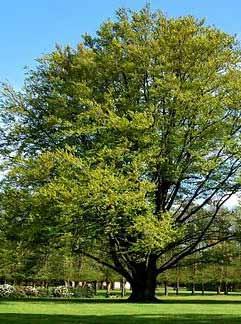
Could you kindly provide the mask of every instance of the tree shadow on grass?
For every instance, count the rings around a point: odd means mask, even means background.
[[[215,300],[215,299],[177,299],[169,299],[161,300],[160,302],[164,304],[207,304],[205,305],[212,304],[221,304],[219,305],[226,304],[241,304],[241,300],[235,300],[235,298],[229,300],[224,297],[225,298],[221,300],[219,299]]]
[[[0,323],[3,324],[68,324],[122,324],[126,323],[131,324],[191,324],[195,323],[198,324],[207,324],[211,323],[220,324],[237,324],[241,323],[241,316],[221,315],[217,315],[207,314],[203,315],[195,314],[161,315],[146,314],[138,315],[113,315],[97,316],[93,315],[89,316],[57,315],[49,315],[27,314],[13,314],[5,313],[0,315]]]
[[[83,299],[75,298],[71,299],[57,298],[42,298],[36,297],[38,298],[32,298],[4,299],[0,299],[0,303],[11,302],[21,302],[36,303],[49,302],[59,304],[67,303],[68,304],[76,303],[80,304],[84,303],[85,304],[125,304],[129,303],[133,304],[134,303],[127,300],[129,299],[93,299],[95,298],[87,299],[88,298]],[[226,296],[223,296],[223,299],[206,299],[201,297],[197,299],[192,298],[188,299],[182,298],[170,298],[160,299],[155,302],[155,304],[211,304],[237,304],[241,304],[241,299],[235,299],[235,296],[232,295],[233,299],[226,299]],[[145,304],[149,304],[153,304],[153,302],[146,302]],[[144,304],[138,302],[134,304]]]

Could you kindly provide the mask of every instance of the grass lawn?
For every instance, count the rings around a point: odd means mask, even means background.
[[[183,323],[189,324],[196,323],[200,324],[213,323],[218,324],[222,323],[224,324],[241,323],[241,296],[182,296],[178,297],[174,296],[169,297],[162,297],[159,304],[130,304],[116,301],[101,302],[89,301],[91,302],[45,301],[32,300],[26,301],[0,301],[0,323],[3,324],[7,323],[12,324],[16,323],[21,324],[60,324],[64,323],[87,324],[120,324],[125,323],[130,324],[134,323],[141,324],[153,324],[172,323],[179,324]]]

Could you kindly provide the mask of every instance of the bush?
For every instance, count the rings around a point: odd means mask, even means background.
[[[22,288],[24,289],[23,290],[26,296],[34,296],[34,297],[38,296],[39,292],[38,291],[35,287],[31,286],[26,286]]]
[[[91,298],[95,296],[95,291],[93,287],[91,286],[93,285],[88,285],[84,287],[79,287],[72,289],[73,295],[74,297],[81,298]]]
[[[2,284],[4,285],[0,285],[0,298],[5,298],[10,297],[14,295],[16,291],[15,287],[11,286],[13,285],[6,284]]]
[[[59,287],[55,287],[53,290],[53,296],[56,297],[71,297],[69,296],[73,295],[69,290],[67,287],[63,286],[57,286]]]
[[[51,291],[48,290],[50,289],[43,287],[38,287],[38,297],[49,297],[51,295]]]
[[[12,295],[11,293],[11,297],[16,298],[21,298],[26,297],[25,291],[24,291],[23,287],[17,286],[15,287],[15,291]]]

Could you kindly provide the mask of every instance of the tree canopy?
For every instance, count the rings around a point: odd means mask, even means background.
[[[193,17],[169,18],[159,12],[152,13],[148,7],[136,12],[118,10],[115,22],[110,20],[102,24],[94,37],[86,34],[77,48],[61,47],[40,59],[37,68],[29,72],[23,91],[17,92],[5,84],[2,99],[2,130],[1,145],[4,158],[5,177],[2,182],[1,208],[2,216],[16,234],[30,242],[59,244],[66,235],[71,238],[73,251],[80,252],[123,275],[132,284],[132,300],[153,299],[157,275],[174,266],[184,257],[214,245],[233,236],[230,218],[225,218],[224,203],[241,188],[239,170],[241,163],[240,147],[241,111],[241,58],[239,46],[235,38]]]

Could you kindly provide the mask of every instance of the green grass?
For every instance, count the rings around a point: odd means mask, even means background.
[[[220,324],[236,324],[241,323],[241,296],[172,296],[166,298],[162,297],[159,304],[129,304],[124,302],[112,301],[100,302],[92,301],[90,302],[46,301],[31,300],[27,301],[0,301],[0,323],[3,324],[61,324],[65,323],[74,324],[121,324],[125,323],[130,324],[134,323],[141,324],[161,324],[165,323],[176,324],[194,324],[192,323],[203,324],[211,323]]]

